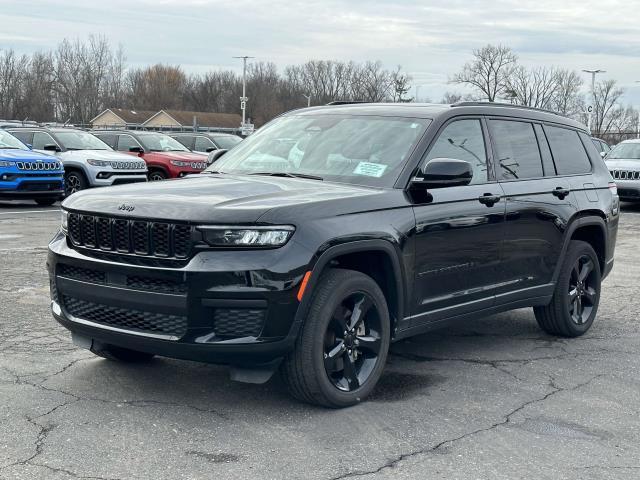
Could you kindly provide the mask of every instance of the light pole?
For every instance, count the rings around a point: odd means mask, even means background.
[[[307,107],[310,107],[311,97],[311,95],[307,95],[303,94],[301,95],[307,99]]]
[[[592,100],[595,104],[595,78],[596,74],[601,73],[606,73],[606,71],[598,69],[596,70],[589,70],[583,69],[582,71],[586,73],[590,73],[592,77],[591,88]],[[591,131],[593,112],[589,112],[588,123],[588,127],[589,131]],[[595,110],[595,106],[593,106],[594,111]]]
[[[246,117],[245,113],[246,109],[246,102],[249,100],[246,96],[246,71],[247,59],[255,57],[245,56],[237,56],[232,58],[243,59],[243,66],[242,89],[242,97],[240,98],[240,102],[242,113],[242,123],[241,127],[244,128],[246,123]]]

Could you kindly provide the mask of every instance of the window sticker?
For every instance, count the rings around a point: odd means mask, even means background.
[[[359,163],[352,173],[359,175],[363,175],[371,177],[380,178],[384,173],[387,168],[387,165],[370,162],[359,162]]]

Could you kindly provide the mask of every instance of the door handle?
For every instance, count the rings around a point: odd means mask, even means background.
[[[491,207],[495,204],[500,201],[501,197],[499,195],[495,195],[490,193],[486,193],[481,196],[478,199],[479,202],[489,207]]]
[[[571,190],[563,187],[556,187],[552,192],[553,195],[557,197],[561,200],[568,196]]]

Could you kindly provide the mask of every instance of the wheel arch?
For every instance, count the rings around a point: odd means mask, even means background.
[[[386,298],[392,323],[391,327],[392,337],[399,322],[404,316],[406,301],[406,291],[404,279],[404,271],[397,247],[387,240],[377,239],[352,241],[329,247],[321,253],[316,255],[317,260],[313,264],[312,272],[298,311],[296,320],[302,322],[310,305],[311,294],[324,271],[329,268],[339,267],[359,271],[373,278],[380,287]]]
[[[605,221],[605,215],[601,212],[597,211],[588,213],[577,217],[571,222],[567,228],[560,258],[564,258],[566,254],[569,244],[573,240],[580,240],[589,243],[594,249],[598,258],[601,272],[605,272],[606,263],[607,241],[607,229]],[[559,261],[554,274],[554,283],[557,281],[562,263]]]

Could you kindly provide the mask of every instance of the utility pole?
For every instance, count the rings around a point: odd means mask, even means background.
[[[246,71],[247,59],[255,57],[245,56],[237,56],[232,58],[243,59],[243,65],[242,88],[242,97],[240,98],[240,102],[242,113],[242,123],[241,127],[245,129],[246,121],[246,113],[245,115],[246,108],[246,103],[248,99],[246,96]]]
[[[301,95],[307,99],[307,107],[310,107],[311,99],[311,95],[307,95],[303,94]]]
[[[587,70],[583,69],[582,71],[586,73],[590,73],[592,77],[591,88],[592,100],[595,104],[595,78],[596,74],[601,73],[606,73],[606,71],[598,69],[596,70]],[[588,128],[591,133],[593,111],[590,111],[588,118]],[[591,110],[595,110],[595,105],[593,105]]]

